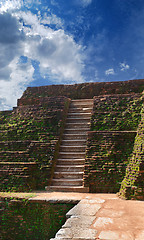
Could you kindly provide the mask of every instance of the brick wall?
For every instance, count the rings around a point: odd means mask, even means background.
[[[94,103],[92,116],[91,121],[91,132],[89,132],[87,143],[85,168],[84,181],[85,186],[89,186],[91,192],[117,192],[123,179],[125,175],[127,164],[129,163],[132,153],[137,129],[139,122],[141,118],[141,111],[143,99],[141,94],[115,94],[111,95],[106,95],[94,97]]]
[[[18,100],[18,105],[24,105],[28,103],[30,104],[34,101],[35,104],[39,99],[52,96],[52,97],[57,96],[65,96],[72,99],[90,99],[96,96],[109,94],[140,93],[144,90],[144,79],[140,80],[121,81],[117,82],[102,82],[86,83],[71,85],[53,85],[37,87],[28,87],[24,93],[21,99]]]
[[[119,194],[122,197],[128,199],[133,199],[144,200],[144,104],[141,113],[141,120],[138,127],[137,134],[135,140],[133,152],[130,162],[127,167],[126,172],[126,174],[124,180],[122,181],[121,188]]]
[[[0,126],[0,161],[1,187],[0,185],[1,190],[9,190],[13,187],[17,190],[29,190],[32,188],[40,189],[47,185],[51,177],[55,163],[62,132],[64,128],[64,123],[66,118],[68,106],[70,100],[65,97],[51,97],[46,99],[42,99],[38,103],[38,105],[30,105],[20,106],[14,109]],[[6,172],[6,165],[8,170]],[[19,168],[19,174],[17,173]],[[29,164],[34,163],[36,164]]]
[[[90,192],[116,192],[120,189],[120,184],[124,177],[127,164],[132,153],[135,136],[137,132],[117,132],[101,131],[97,132],[91,131],[93,132],[89,132],[87,144],[86,157],[85,168],[85,172],[84,176],[85,186],[90,186]]]

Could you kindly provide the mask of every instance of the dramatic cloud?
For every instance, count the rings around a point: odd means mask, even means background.
[[[17,9],[17,11],[13,11],[14,7],[17,7],[20,1],[14,1],[12,6],[10,4],[10,13],[7,12],[8,6],[6,2],[1,9],[0,20],[0,95],[1,109],[8,108],[16,104],[16,99],[20,96],[27,84],[28,84],[34,80],[34,74],[35,70],[31,61],[36,61],[42,78],[46,79],[51,77],[51,82],[58,83],[75,83],[84,81],[82,74],[83,68],[84,67],[82,54],[83,48],[75,42],[72,36],[65,33],[64,29],[54,30],[50,26],[55,24],[56,28],[62,27],[62,21],[53,14],[46,13],[42,16],[40,13],[36,15],[29,11],[25,12]],[[21,62],[20,60],[23,55],[28,60],[25,62]],[[32,3],[32,1],[28,1],[28,5]]]
[[[10,82],[2,80],[0,82],[0,106],[1,110],[11,109],[14,105],[15,107],[17,103],[17,99],[20,98],[27,85],[31,82],[34,71],[34,69],[29,61],[26,63],[20,63],[19,59],[17,58],[16,58],[10,63],[9,68],[13,70],[10,75]]]
[[[0,5],[0,13],[5,12],[7,12],[9,10],[10,11],[18,9],[20,9],[23,4],[23,1],[21,0],[1,0]]]
[[[82,73],[83,69],[82,52],[82,47],[74,41],[73,37],[66,34],[62,29],[58,30],[54,30],[50,28],[43,25],[38,17],[30,12],[25,13],[21,12],[20,15],[23,18],[24,24],[29,27],[25,27],[24,31],[28,39],[25,42],[25,50],[24,55],[31,59],[35,60],[39,62],[40,72],[42,77],[46,77],[48,74],[53,75],[54,80],[58,82],[64,81],[62,83],[82,82],[83,80]]]
[[[115,73],[113,68],[112,68],[110,69],[109,69],[105,71],[105,75],[114,75]]]
[[[9,66],[10,62],[16,57],[23,53],[23,47],[24,35],[19,29],[18,23],[16,18],[7,13],[3,13],[5,14],[0,14],[0,80],[5,80],[9,81],[10,79],[10,74],[12,70]]]

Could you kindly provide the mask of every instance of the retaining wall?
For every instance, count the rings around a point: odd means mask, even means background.
[[[45,187],[50,180],[53,170],[58,152],[61,137],[64,127],[65,120],[67,115],[67,111],[69,103],[69,99],[65,97],[49,97],[46,102],[44,98],[40,100],[37,105],[30,105],[20,106],[16,108],[9,114],[7,118],[2,117],[6,113],[1,112],[1,119],[5,119],[0,126],[0,180],[1,184],[0,186],[0,190],[7,190],[23,191],[33,189],[41,189]]]
[[[40,98],[50,97],[50,96],[54,97],[61,96],[65,96],[72,99],[90,99],[96,96],[110,94],[116,94],[137,93],[141,93],[144,89],[144,79],[139,80],[122,81],[114,82],[102,82],[86,83],[71,85],[53,85],[37,87],[28,87],[21,98],[21,99],[18,100],[18,105],[24,105],[29,103],[30,105],[34,100],[34,102],[39,101]]]
[[[141,120],[138,127],[137,134],[135,140],[133,152],[133,154],[129,163],[126,170],[126,174],[123,181],[122,180],[121,188],[119,194],[122,197],[128,199],[133,199],[144,200],[144,104],[141,113]]]

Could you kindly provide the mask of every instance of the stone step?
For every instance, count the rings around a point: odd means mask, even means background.
[[[58,172],[83,172],[84,170],[84,165],[74,165],[76,166],[72,165],[64,165],[66,166],[62,165],[57,165],[55,171]]]
[[[93,103],[93,99],[74,99],[70,101],[72,102],[76,102],[74,103],[79,102],[88,102],[86,103],[91,102]]]
[[[54,175],[54,179],[60,179],[58,178],[63,179],[63,178],[66,179],[83,179],[83,172],[77,172],[79,173],[75,172],[55,172]]]
[[[58,159],[57,162],[58,165],[74,165],[72,166],[79,165],[84,165],[85,163],[85,159]]]
[[[68,134],[63,134],[63,140],[86,140],[87,139],[87,135],[83,133],[79,134],[70,134],[66,133]]]
[[[90,118],[91,117],[91,113],[84,113],[76,112],[78,113],[74,112],[72,113],[68,113],[67,117],[70,118],[82,118],[89,117]]]
[[[82,99],[84,100],[72,100],[70,104],[70,109],[71,107],[72,106],[89,106],[89,107],[93,106],[93,100],[86,100]]]
[[[66,128],[68,129],[65,129],[64,133],[67,134],[76,134],[83,133],[84,135],[84,132],[86,136],[87,134],[87,132],[91,129],[87,128],[78,128],[74,129],[76,128],[72,129]]]
[[[80,146],[75,145],[71,146],[66,145],[68,146],[62,145],[61,144],[60,151],[65,152],[85,152],[86,145],[82,146],[78,145]]]
[[[70,106],[66,122],[66,127],[63,135],[63,139],[60,148],[59,156],[55,170],[54,175],[52,182],[52,186],[46,188],[46,190],[51,191],[57,191],[84,192],[88,192],[89,189],[83,187],[83,176],[85,160],[85,152],[87,137],[87,133],[90,129],[90,124],[91,114],[93,107],[93,99],[80,99],[78,100],[72,100]]]
[[[93,103],[72,103],[71,102],[70,107],[69,109],[76,108],[93,108]]]
[[[90,128],[90,123],[88,122],[79,122],[73,123],[69,122],[71,123],[66,123],[66,128],[70,129],[77,128]]]
[[[77,106],[73,107],[70,107],[69,112],[70,113],[74,113],[72,112],[77,113],[75,112],[83,113],[87,113],[85,112],[91,113],[93,109],[92,107],[82,107],[84,106],[80,107],[75,107]]]
[[[82,186],[83,180],[84,179],[53,179],[52,182],[52,186]]]
[[[66,159],[75,159],[80,158],[78,159],[82,158],[85,158],[85,152],[59,152],[59,158]]]
[[[48,186],[44,188],[46,189],[44,190],[48,191],[63,192],[74,192],[87,193],[89,192],[89,188],[88,187],[78,186],[73,187],[75,186]]]
[[[72,140],[62,140],[62,146],[66,146],[64,145],[68,146],[79,145],[83,146],[84,145],[85,147],[86,143],[86,139],[82,140],[84,139],[74,139],[76,140],[70,139]]]
[[[67,118],[66,123],[90,123],[90,117],[80,118],[76,117],[78,118],[75,117],[75,118],[70,117],[72,118]]]

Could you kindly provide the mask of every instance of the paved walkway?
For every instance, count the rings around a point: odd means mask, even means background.
[[[128,201],[120,199],[114,194],[99,194],[77,193],[56,193],[58,192],[46,193],[36,193],[35,196],[30,198],[30,200],[35,201],[45,201],[53,203],[58,202],[73,202],[77,204],[67,213],[67,221],[57,233],[54,239],[50,240],[70,240],[68,239],[77,240],[140,240],[144,240],[144,202],[140,201]]]

